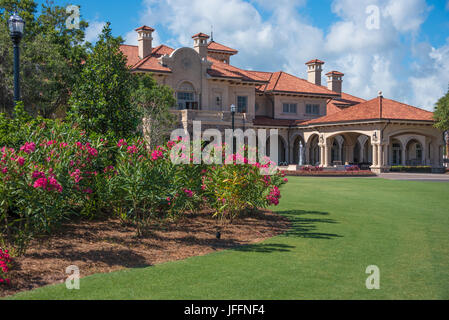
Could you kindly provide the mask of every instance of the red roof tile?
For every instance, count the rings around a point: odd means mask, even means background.
[[[223,45],[214,41],[211,41],[208,45],[208,51],[217,51],[229,54],[234,55],[238,53],[238,51],[229,47]]]
[[[204,38],[208,39],[210,38],[209,35],[202,33],[198,33],[194,35],[193,34],[192,38],[198,38],[196,37],[200,38]]]
[[[329,75],[327,76],[331,75],[344,76],[344,74],[340,72],[336,71],[333,71],[329,72],[325,75]]]
[[[344,108],[346,108],[366,101],[367,100],[350,95],[346,93],[342,92],[341,97],[332,99],[332,100],[328,102],[327,107],[327,113],[325,114],[329,115],[340,111]]]
[[[324,64],[326,63],[318,59],[314,59],[312,60],[311,60],[307,62],[306,61],[306,65],[311,64],[316,64],[314,63],[319,64]]]
[[[152,28],[145,25],[141,27],[140,27],[134,30],[137,31],[143,30],[148,31],[152,31],[152,32],[156,30]]]
[[[374,99],[358,104],[329,115],[305,122],[304,125],[309,125],[331,123],[372,120],[399,120],[422,121],[433,121],[433,113],[428,111],[392,100],[379,97]],[[382,102],[382,108],[380,107]]]
[[[171,54],[174,50],[167,46],[163,45],[153,48],[152,54],[147,57],[141,60],[138,55],[138,46],[122,45],[121,44],[120,49],[127,58],[127,65],[132,69],[136,70],[136,69],[149,71],[162,72],[172,72],[169,68],[162,66],[159,62],[158,58],[166,54]]]
[[[236,67],[222,62],[216,59],[209,56],[208,59],[212,64],[211,68],[208,70],[208,74],[214,77],[221,77],[241,79],[245,81],[262,82],[266,81],[253,72],[241,69]]]
[[[335,97],[340,95],[339,94],[328,89],[323,86],[319,86],[309,82],[308,81],[289,74],[282,71],[280,71],[272,74],[268,84],[263,88],[259,89],[266,92],[279,93],[288,93],[305,94],[320,95],[331,96]]]

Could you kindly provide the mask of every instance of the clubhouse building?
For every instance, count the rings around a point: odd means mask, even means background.
[[[304,146],[305,163],[325,167],[353,164],[368,167],[375,172],[386,172],[394,165],[415,166],[431,166],[436,173],[443,168],[443,152],[445,145],[443,133],[434,127],[433,113],[383,97],[381,92],[369,101],[342,92],[344,73],[334,71],[326,72],[327,84],[323,85],[322,80],[324,62],[317,59],[306,62],[308,80],[302,79],[282,71],[272,72],[243,70],[231,64],[231,59],[238,51],[216,42],[203,32],[193,35],[193,46],[175,49],[162,45],[153,48],[152,28],[144,26],[137,29],[139,46],[122,45],[121,49],[133,71],[151,73],[158,83],[170,86],[175,92],[178,104],[173,111],[177,115],[180,126],[191,133],[193,121],[201,121],[203,129],[214,128],[223,130],[231,127],[230,105],[237,105],[236,128],[247,129],[279,129],[279,165],[298,164],[300,155],[300,142]]]

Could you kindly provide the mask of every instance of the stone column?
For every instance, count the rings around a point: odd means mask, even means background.
[[[372,156],[373,160],[372,158],[373,162],[372,165],[373,167],[377,167],[378,165],[378,146],[376,145],[371,146],[373,147],[373,154]]]
[[[330,148],[327,142],[324,147],[324,165],[325,167],[329,167],[330,165],[329,166],[330,154]]]
[[[401,158],[402,162],[401,160],[403,166],[407,165],[406,164],[406,146],[403,146],[402,149],[402,160]]]
[[[378,167],[382,167],[384,166],[383,151],[383,147],[380,143],[377,147],[378,147],[378,161],[377,163]]]
[[[324,167],[325,163],[324,161],[325,157],[324,155],[325,155],[324,145],[319,145],[320,151],[320,166],[323,167]]]

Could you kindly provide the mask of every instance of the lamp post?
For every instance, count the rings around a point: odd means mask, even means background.
[[[23,34],[25,23],[21,17],[15,12],[8,20],[8,25],[10,33],[11,38],[14,46],[14,100],[16,104],[20,100],[20,47],[19,47]]]
[[[233,152],[235,155],[236,151],[236,143],[234,134],[235,128],[235,119],[236,107],[233,103],[230,108],[231,108],[232,121],[232,125],[233,143]]]

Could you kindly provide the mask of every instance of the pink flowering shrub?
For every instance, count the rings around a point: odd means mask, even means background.
[[[215,211],[215,215],[222,219],[227,218],[231,220],[241,213],[247,211],[252,211],[261,208],[265,208],[271,205],[278,205],[281,197],[279,188],[288,181],[283,172],[277,172],[273,175],[263,175],[270,165],[270,161],[265,164],[257,162],[254,164],[249,164],[250,161],[245,157],[245,150],[235,155],[233,164],[217,166],[212,165],[204,174],[202,178],[204,195],[207,200],[208,205]],[[244,164],[237,164],[236,160],[240,160]]]
[[[0,243],[5,244],[15,254],[22,255],[32,239],[39,236],[52,234],[64,220],[69,220],[76,216],[90,219],[112,214],[136,226],[138,236],[142,236],[152,219],[177,218],[189,210],[197,211],[203,207],[212,208],[216,217],[232,219],[242,212],[279,204],[281,196],[279,188],[288,181],[281,172],[267,177],[261,174],[261,169],[266,169],[268,164],[249,164],[247,149],[232,156],[233,165],[212,165],[207,159],[201,164],[174,164],[170,158],[171,150],[182,143],[181,139],[150,149],[143,139],[109,141],[103,137],[87,137],[84,132],[61,123],[55,123],[47,127],[46,122],[29,134],[30,139],[13,148],[4,146],[0,151]],[[192,153],[180,148],[181,159],[196,161]],[[218,150],[224,154],[226,146],[222,145]]]
[[[10,280],[7,275],[10,270],[11,266],[13,260],[9,254],[8,250],[0,248],[0,286],[4,285],[8,285],[10,284]]]
[[[169,153],[174,144],[170,142],[163,146],[159,146],[154,150],[150,150],[142,140],[128,141],[121,140],[117,145],[119,149],[115,167],[107,170],[114,170],[114,174],[109,176],[109,182],[111,199],[109,201],[122,219],[132,221],[136,224],[138,237],[142,235],[145,228],[151,219],[166,217],[175,217],[183,214],[186,210],[198,207],[201,201],[198,191],[201,185],[198,174],[202,166],[174,165],[169,158]]]

